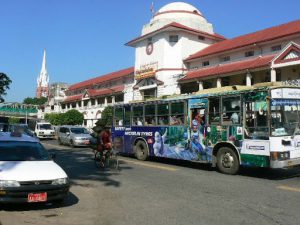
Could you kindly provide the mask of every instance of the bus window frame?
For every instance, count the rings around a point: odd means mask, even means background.
[[[150,104],[152,103],[146,103],[144,106],[144,125],[142,126],[157,126],[157,104],[155,101],[154,103]],[[154,120],[154,124],[146,124],[146,117],[150,117],[151,115],[146,114],[146,108],[147,106],[151,106],[154,105],[154,116],[153,114]]]
[[[116,106],[115,108],[114,106],[113,115],[113,125],[116,127],[120,127],[124,126],[124,117],[125,111],[123,106]],[[121,109],[123,110],[123,114],[122,119],[121,118],[123,124],[122,125],[118,124],[120,123],[116,124],[116,109]]]
[[[144,104],[135,104],[131,105],[131,126],[139,126],[137,127],[145,126],[144,121],[145,113],[144,115],[145,111],[144,108]],[[134,107],[142,107],[143,112],[141,116],[135,116],[134,113]],[[142,119],[141,123],[142,121],[142,125],[133,124],[134,122],[134,118],[140,118]]]
[[[230,125],[234,125],[238,126],[242,124],[242,117],[243,119],[242,110],[242,101],[241,94],[237,95],[229,95],[221,96],[221,100],[220,105],[221,108],[220,113],[220,124],[226,126]],[[235,111],[236,110],[224,111],[223,108],[223,99],[231,98],[235,98],[238,97],[240,104],[239,110]],[[238,112],[239,120],[239,122],[237,123],[233,123],[231,120],[227,121],[224,122],[224,118],[223,114],[226,113],[235,113]]]
[[[170,101],[169,104],[169,125],[172,126],[182,126],[187,125],[186,116],[187,118],[187,100],[179,100],[175,101]],[[176,103],[174,104],[179,103],[183,103],[183,114],[172,114],[172,104]],[[182,120],[180,124],[171,124],[171,121],[173,116],[183,116]]]
[[[157,126],[169,126],[170,124],[170,101],[166,101],[168,102],[156,102],[156,116]],[[159,105],[168,105],[168,114],[158,114],[158,109]],[[159,117],[167,117],[168,121],[166,124],[159,124]]]
[[[268,140],[271,136],[271,120],[270,116],[271,108],[268,99],[266,99],[266,105],[267,103],[266,112],[266,126],[260,126],[257,124],[259,111],[255,111],[255,107],[254,105],[253,108],[254,108],[251,112],[251,110],[247,110],[247,103],[250,103],[255,104],[255,102],[262,102],[261,100],[259,101],[244,101],[244,115],[245,119],[244,126],[245,132],[244,139],[266,140]],[[247,118],[246,120],[247,115],[249,112],[254,113],[254,125],[253,127],[249,127],[247,124]],[[255,132],[259,132],[259,128],[262,129],[268,129],[266,133],[268,134],[268,137],[258,136],[255,137]],[[250,132],[251,129],[253,129],[253,132]]]
[[[208,99],[208,109],[207,111],[208,119],[207,121],[209,125],[221,125],[221,96],[214,96],[206,98]],[[211,118],[210,106],[211,104],[211,99],[219,99],[219,112],[218,110],[219,116],[219,120],[217,121],[213,121],[212,123]]]

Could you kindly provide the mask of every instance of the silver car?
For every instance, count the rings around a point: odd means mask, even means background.
[[[89,146],[91,141],[92,137],[87,129],[82,127],[76,126],[61,126],[58,130],[58,135],[57,133],[58,138],[58,142],[60,145],[65,144],[72,146],[70,147],[81,146]]]

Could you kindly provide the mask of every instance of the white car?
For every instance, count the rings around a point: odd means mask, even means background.
[[[36,123],[35,129],[34,131],[37,137],[40,138],[47,138],[54,139],[55,137],[55,131],[51,124],[50,123],[42,122],[38,122],[40,123]]]
[[[54,162],[48,152],[37,139],[23,134],[17,133],[4,132],[0,134],[0,203],[52,202],[62,202],[68,194],[70,186],[69,180],[67,175],[61,167]]]

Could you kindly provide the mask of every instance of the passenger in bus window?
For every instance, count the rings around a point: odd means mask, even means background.
[[[155,125],[155,120],[154,116],[149,116],[151,117],[145,117],[145,125]]]
[[[181,123],[179,118],[176,117],[178,116],[171,116],[170,121],[170,125],[180,125]]]
[[[239,117],[238,113],[234,112],[231,116],[231,118],[230,118],[233,124],[238,124],[239,122]]]
[[[118,124],[119,126],[123,126],[123,120],[121,120],[123,119],[119,120]]]
[[[143,124],[142,120],[139,118],[137,118],[136,126],[137,125],[138,126],[142,126]]]
[[[168,125],[168,116],[159,116],[158,119],[158,124],[161,125]]]

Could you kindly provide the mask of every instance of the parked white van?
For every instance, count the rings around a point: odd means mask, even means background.
[[[38,122],[37,124],[36,122],[34,133],[35,131],[35,133],[38,138],[49,138],[54,139],[55,137],[55,131],[51,124],[46,122]]]

